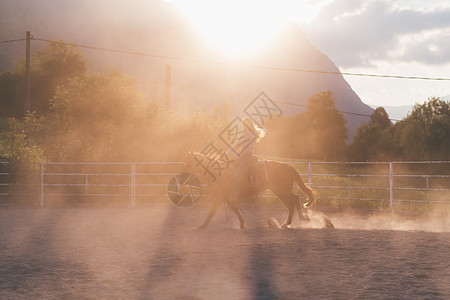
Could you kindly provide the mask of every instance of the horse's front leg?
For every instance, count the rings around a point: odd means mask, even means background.
[[[200,229],[205,229],[208,225],[210,221],[217,211],[220,205],[223,201],[214,201],[213,206],[212,206],[210,211],[208,215],[206,220],[205,221],[199,228]]]

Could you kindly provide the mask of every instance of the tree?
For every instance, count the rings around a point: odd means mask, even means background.
[[[349,149],[348,156],[350,160],[359,161],[390,160],[392,160],[396,155],[396,153],[393,136],[393,128],[388,115],[383,107],[378,107],[373,113],[369,122],[363,124],[358,128],[352,144]]]
[[[386,111],[383,107],[377,107],[373,113],[372,112],[370,123],[374,125],[376,124],[381,130],[383,130],[391,126],[391,122],[389,118],[389,116]]]
[[[139,135],[147,129],[142,121],[146,118],[151,120],[151,112],[145,104],[142,96],[139,92],[134,80],[117,72],[102,74],[94,74],[70,80],[66,85],[58,87],[54,96],[50,103],[50,113],[45,116],[47,126],[49,141],[46,146],[46,155],[53,160],[76,159],[101,161],[118,159],[124,157],[124,153],[130,152],[130,146],[134,145],[139,138]]]
[[[267,131],[265,136],[257,146],[261,150],[268,155],[275,156],[297,158],[304,156],[303,142],[304,136],[299,134],[303,125],[302,114],[299,114],[295,116],[276,116],[266,121],[266,127]]]
[[[41,125],[39,120],[35,113],[26,114],[24,121],[20,121],[14,118],[8,118],[9,126],[9,130],[6,136],[7,146],[2,155],[9,161],[16,164],[22,164],[30,169],[37,166],[36,165],[43,160],[43,150],[37,139],[40,134]]]
[[[300,137],[303,141],[302,145],[306,150],[306,152],[309,157],[327,160],[339,160],[344,158],[347,145],[346,142],[348,138],[348,131],[346,126],[346,122],[342,114],[337,110],[335,106],[337,99],[330,90],[325,92],[321,92],[309,98],[307,111],[303,114],[303,124]]]
[[[25,78],[24,74],[20,74],[17,70],[12,71],[8,70],[1,74],[0,75],[0,116],[5,118],[10,117],[22,117],[24,113],[25,93]]]
[[[439,98],[433,97],[423,104],[416,104],[410,114],[403,120],[396,124],[396,137],[399,141],[405,159],[420,160],[450,160],[450,102],[442,100]]]
[[[86,63],[80,50],[74,45],[69,46],[59,41],[55,41],[47,44],[46,48],[35,53],[31,58],[31,109],[41,113],[47,111],[49,106],[49,102],[58,86],[66,84],[70,78],[82,76],[86,73],[87,69]],[[25,86],[25,59],[21,59],[16,65],[15,69],[6,71],[0,75],[0,100],[0,117],[13,117],[20,118],[24,116]]]

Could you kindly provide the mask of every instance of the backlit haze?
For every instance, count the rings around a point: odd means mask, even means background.
[[[264,48],[268,36],[274,34],[281,23],[287,20],[295,22],[305,33],[312,44],[329,57],[339,68],[342,72],[427,77],[450,78],[450,2],[435,0],[427,1],[348,0],[270,1],[208,1],[198,0],[188,1],[174,0],[169,2],[177,4],[195,24],[198,30],[204,37],[210,47],[217,47],[229,60],[237,62],[241,59],[258,54],[258,49]],[[416,103],[422,103],[430,97],[444,97],[450,95],[450,81],[397,79],[344,76],[365,104],[389,106],[412,105]]]
[[[295,21],[308,22],[316,15],[317,10],[316,6],[308,5],[300,1],[218,1],[194,0],[192,1],[174,1],[186,14],[194,24],[195,28],[204,36],[205,43],[209,43],[209,46],[215,48],[229,59],[235,61],[253,55],[266,46],[268,42],[268,37],[275,35],[283,22],[295,20]]]

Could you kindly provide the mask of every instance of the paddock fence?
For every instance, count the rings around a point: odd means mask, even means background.
[[[114,204],[121,203],[132,207],[156,201],[168,201],[167,191],[168,183],[172,177],[180,173],[182,162],[132,162],[128,163],[108,162],[42,162],[38,171],[31,173],[13,172],[8,162],[0,162],[0,203],[4,205],[13,205],[28,197],[27,203],[32,203],[43,207],[48,205],[94,203]],[[338,209],[375,210],[397,212],[426,212],[432,210],[450,211],[450,161],[436,161],[418,162],[287,162],[297,169],[306,183],[318,192],[318,206]],[[273,201],[274,196],[269,192],[261,196],[262,201]]]
[[[0,199],[2,199],[8,196],[9,194],[9,189],[10,181],[9,174],[10,176],[9,167],[9,163],[7,162],[0,162]]]

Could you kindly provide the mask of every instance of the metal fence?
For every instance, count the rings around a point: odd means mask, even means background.
[[[9,176],[9,172],[8,168],[9,166],[8,162],[0,162],[0,197],[3,197],[8,196]]]
[[[450,162],[432,162],[287,162],[296,168],[308,184],[319,192],[318,199],[323,203],[336,207],[356,208],[366,206],[369,201],[373,207],[397,212],[408,205],[450,205]],[[75,203],[97,201],[103,199],[104,203],[121,202],[133,206],[167,197],[167,184],[174,175],[178,174],[182,164],[181,162],[146,162],[116,163],[49,162],[41,164],[37,182],[31,184],[39,198],[40,206],[67,201]],[[0,162],[0,199],[11,198],[11,173],[6,162]],[[269,193],[263,197],[272,197]],[[426,175],[426,170],[431,172]]]
[[[69,163],[55,163],[41,163],[41,176],[40,205],[43,206],[45,201],[56,201],[63,198],[66,200],[75,199],[75,201],[81,198],[89,201],[94,198],[98,199],[105,198],[111,200],[117,199],[117,201],[128,201],[130,206],[136,206],[137,203],[151,200],[160,199],[167,196],[167,185],[171,177],[179,173],[182,163],[178,162],[144,162],[122,163],[81,163],[77,162]]]
[[[319,198],[335,207],[355,208],[364,207],[373,207],[379,209],[387,209],[392,212],[406,210],[410,207],[420,205],[450,205],[450,161],[434,161],[428,162],[423,161],[419,162],[290,162],[296,166],[306,165],[307,172],[303,173],[308,179],[309,185],[319,191]],[[427,171],[431,171],[427,176],[423,173]],[[372,205],[367,205],[368,201]]]

